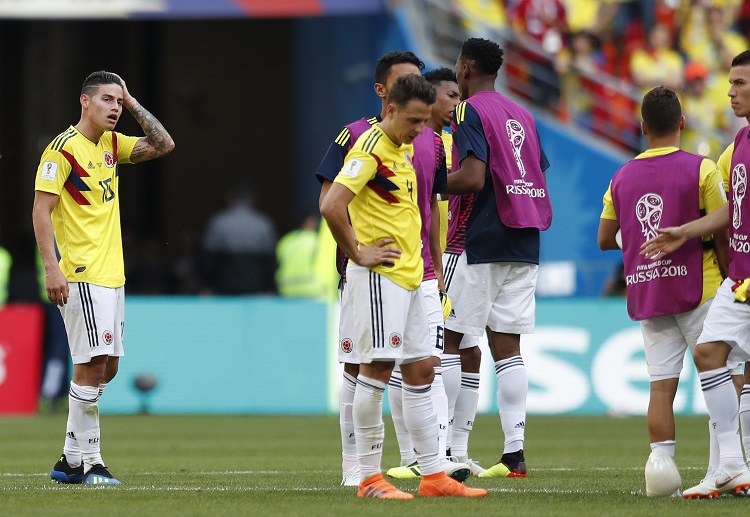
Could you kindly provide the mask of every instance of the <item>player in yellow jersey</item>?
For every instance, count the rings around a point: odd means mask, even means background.
[[[423,131],[435,99],[435,88],[419,75],[405,75],[395,80],[387,98],[386,115],[381,123],[362,134],[347,156],[345,163],[321,204],[321,212],[339,246],[349,258],[347,274],[360,366],[353,406],[354,425],[361,478],[357,496],[394,499],[413,499],[412,495],[399,490],[382,478],[381,465],[384,430],[382,411],[383,394],[396,362],[401,365],[404,420],[413,442],[423,476],[418,493],[427,496],[449,495],[474,497],[486,495],[486,491],[466,487],[445,475],[438,447],[436,417],[430,394],[430,385],[433,379],[432,352],[423,295],[419,289],[423,274],[420,244],[421,221],[417,204],[416,176],[412,163],[414,138]]]
[[[107,384],[115,376],[123,350],[124,308],[124,271],[118,195],[119,165],[152,160],[171,152],[175,144],[163,125],[130,94],[124,81],[115,73],[101,71],[90,74],[84,81],[80,97],[81,115],[79,122],[56,137],[44,151],[36,174],[33,222],[36,239],[44,264],[48,299],[59,306],[66,328],[74,369],[69,394],[69,410],[63,454],[51,471],[51,479],[58,482],[105,485],[120,484],[108,471],[101,457],[98,401]],[[114,131],[124,107],[128,109],[145,133],[142,137],[125,136]]]

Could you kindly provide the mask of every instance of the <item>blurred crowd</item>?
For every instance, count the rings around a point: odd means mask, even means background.
[[[747,49],[750,35],[750,0],[454,0],[454,7],[462,16],[468,31],[479,30],[488,23],[506,33],[506,82],[509,89],[565,121],[582,126],[630,151],[641,151],[638,105],[644,93],[655,86],[663,85],[678,91],[687,120],[687,129],[683,136],[683,149],[716,158],[731,140],[738,129],[727,98],[729,64],[734,56]]]

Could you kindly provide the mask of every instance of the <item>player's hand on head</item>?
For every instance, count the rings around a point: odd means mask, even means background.
[[[640,255],[648,259],[656,260],[678,249],[686,240],[683,229],[679,227],[669,227],[664,229],[657,228],[656,230],[659,235],[646,241],[641,247]]]
[[[394,265],[396,260],[401,256],[401,250],[389,245],[396,241],[391,238],[385,238],[370,246],[364,246],[359,248],[359,257],[355,262],[361,266],[366,267],[370,267],[380,265]]]
[[[129,93],[125,80],[117,74],[115,74],[120,80],[122,85],[123,91],[123,103],[125,107],[129,109],[133,107],[136,102],[135,98]]]

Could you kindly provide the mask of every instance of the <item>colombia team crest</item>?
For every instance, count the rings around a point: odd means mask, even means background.
[[[115,162],[114,157],[110,152],[106,151],[105,150],[103,154],[104,162],[107,168],[111,168],[113,167]]]
[[[389,343],[392,348],[398,348],[401,346],[402,342],[402,336],[398,333],[395,333],[391,334],[389,339]]]
[[[352,340],[348,338],[344,338],[341,342],[341,350],[345,353],[351,353],[353,349],[353,344]]]
[[[102,337],[104,344],[108,346],[112,345],[114,337],[112,331],[108,330],[105,330],[102,335]]]

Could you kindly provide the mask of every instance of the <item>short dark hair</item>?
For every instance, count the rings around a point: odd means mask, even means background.
[[[750,65],[750,50],[745,50],[733,58],[731,65],[731,67],[740,66],[745,66]]]
[[[115,84],[122,86],[121,79],[116,74],[105,71],[98,71],[90,74],[84,81],[82,88],[81,93],[91,96],[94,95],[100,86],[106,84]]]
[[[398,64],[407,63],[417,66],[420,72],[424,70],[425,66],[424,62],[411,51],[392,51],[381,56],[376,65],[375,72],[375,82],[379,84],[384,84],[392,67]]]
[[[456,83],[457,81],[456,75],[454,71],[446,67],[435,69],[424,73],[423,76],[426,80],[435,86],[439,86],[441,82],[447,81]]]
[[[679,130],[682,113],[681,105],[677,95],[674,91],[662,86],[651,89],[644,97],[641,108],[641,113],[643,121],[649,133],[654,136],[659,137],[668,135]]]
[[[504,51],[500,48],[498,44],[492,41],[480,38],[470,38],[465,41],[462,46],[461,53],[463,57],[474,61],[479,71],[489,75],[493,75],[497,73],[503,62],[503,57]]]
[[[410,74],[405,74],[397,78],[394,82],[387,96],[387,103],[394,104],[398,107],[402,107],[412,100],[418,100],[426,104],[430,105],[434,104],[436,97],[436,88],[420,75]]]

